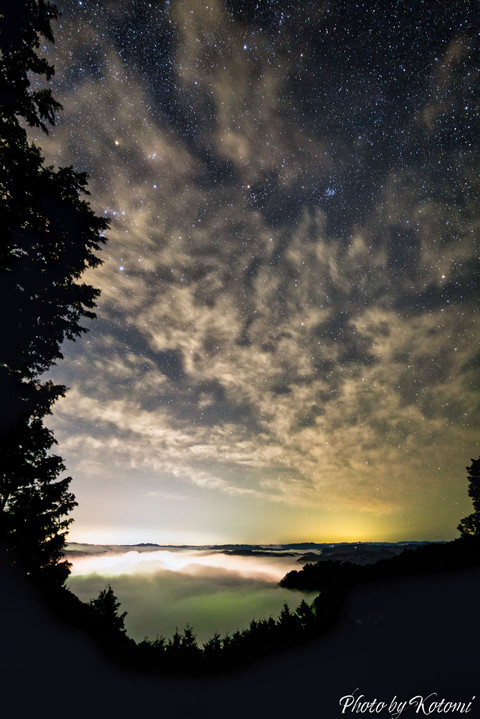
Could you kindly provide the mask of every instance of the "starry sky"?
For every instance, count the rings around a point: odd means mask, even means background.
[[[313,0],[169,0],[159,2],[74,0],[57,3],[63,15],[54,25],[56,44],[44,48],[56,68],[52,91],[64,108],[49,136],[36,136],[48,162],[87,171],[93,209],[112,220],[102,265],[84,278],[102,290],[96,318],[81,339],[64,345],[64,356],[50,375],[71,388],[50,419],[78,501],[70,536],[77,541],[186,543],[453,539],[459,520],[471,511],[465,467],[479,452],[478,242],[479,226],[479,8],[477,2]]]

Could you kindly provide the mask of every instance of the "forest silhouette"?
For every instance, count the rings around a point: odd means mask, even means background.
[[[467,470],[474,512],[459,523],[460,539],[407,550],[395,557],[366,566],[340,561],[318,561],[286,575],[280,584],[285,588],[320,591],[312,606],[303,601],[293,613],[286,603],[279,617],[253,620],[247,629],[222,637],[217,634],[200,647],[190,626],[166,639],[162,637],[137,643],[127,636],[119,602],[110,585],[87,604],[81,601],[65,586],[70,566],[64,555],[66,533],[71,522],[70,513],[76,503],[62,459],[50,452],[56,440],[44,423],[56,400],[65,394],[67,388],[42,379],[43,373],[62,357],[61,346],[65,339],[75,340],[85,330],[80,323],[83,318],[93,318],[98,290],[80,281],[84,271],[101,263],[97,253],[104,244],[108,220],[96,216],[85,199],[88,178],[71,167],[56,169],[46,166],[40,150],[28,140],[24,124],[47,131],[60,107],[49,89],[31,89],[30,73],[50,80],[55,69],[37,54],[41,37],[53,42],[51,23],[59,14],[50,2],[24,0],[6,5],[0,18],[1,42],[0,75],[1,223],[3,234],[0,258],[0,334],[3,339],[0,363],[2,401],[0,419],[0,451],[2,458],[0,493],[0,536],[10,564],[19,564],[61,618],[89,633],[112,658],[137,671],[169,673],[199,673],[224,671],[324,634],[335,624],[349,591],[360,583],[458,569],[480,563],[480,457]]]

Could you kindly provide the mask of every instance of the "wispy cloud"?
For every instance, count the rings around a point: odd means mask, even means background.
[[[334,510],[339,508],[394,517],[401,533],[408,528],[399,517],[420,503],[425,510],[465,494],[459,473],[477,445],[478,412],[476,336],[478,203],[478,173],[468,149],[451,148],[432,138],[439,123],[458,112],[470,90],[465,40],[456,36],[434,63],[420,104],[394,128],[403,137],[401,159],[354,127],[331,125],[333,107],[342,112],[342,100],[333,76],[327,107],[318,102],[316,123],[299,121],[299,92],[291,89],[292,65],[305,61],[264,33],[253,34],[217,0],[206,7],[187,1],[175,3],[166,20],[174,37],[172,109],[155,102],[155,90],[139,58],[123,59],[110,42],[107,20],[76,36],[77,17],[67,17],[57,50],[58,88],[65,108],[56,131],[41,144],[54,161],[88,169],[93,207],[113,220],[103,266],[87,279],[102,289],[97,319],[87,337],[70,347],[55,376],[73,386],[52,420],[76,481],[114,467],[116,472],[148,471],[162,493],[162,477],[179,478],[209,492],[249,496],[252,501]],[[357,115],[371,110],[373,87],[357,94]],[[85,51],[97,57],[97,71],[79,72]],[[358,176],[359,205],[346,191],[346,177]],[[365,87],[366,69],[359,68],[357,81]]]

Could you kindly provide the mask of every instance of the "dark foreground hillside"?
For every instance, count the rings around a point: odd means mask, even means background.
[[[312,717],[331,719],[342,716],[338,700],[356,689],[368,699],[390,701],[395,697],[404,700],[434,692],[450,701],[469,701],[477,695],[468,719],[480,718],[480,611],[480,567],[429,576],[370,583],[353,589],[339,622],[327,636],[312,643],[274,656],[245,669],[221,676],[195,679],[150,677],[124,671],[111,664],[82,632],[66,626],[54,618],[22,578],[8,570],[2,559],[0,569],[2,580],[0,602],[2,619],[0,671],[2,716],[22,719],[28,717],[152,717],[249,717],[294,717],[307,710]],[[418,716],[411,706],[403,712],[402,717]],[[374,715],[388,718],[388,711]],[[360,716],[347,711],[343,716]]]

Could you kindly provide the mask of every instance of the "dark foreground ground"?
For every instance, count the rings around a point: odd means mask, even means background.
[[[402,701],[436,692],[439,699],[468,702],[476,695],[468,719],[480,718],[480,567],[421,578],[405,579],[358,587],[353,591],[335,628],[325,638],[275,656],[240,671],[218,677],[165,679],[134,674],[118,668],[104,657],[88,637],[55,619],[22,578],[10,573],[0,564],[1,641],[0,646],[0,717],[7,719],[74,717],[114,719],[118,717],[193,718],[241,717],[245,719],[296,717],[304,714],[321,719],[367,716],[391,717],[387,709],[374,713],[347,710],[342,716],[339,699],[358,690],[367,700]],[[426,715],[411,705],[400,715],[407,718]],[[459,717],[465,714],[433,711],[431,717]]]

